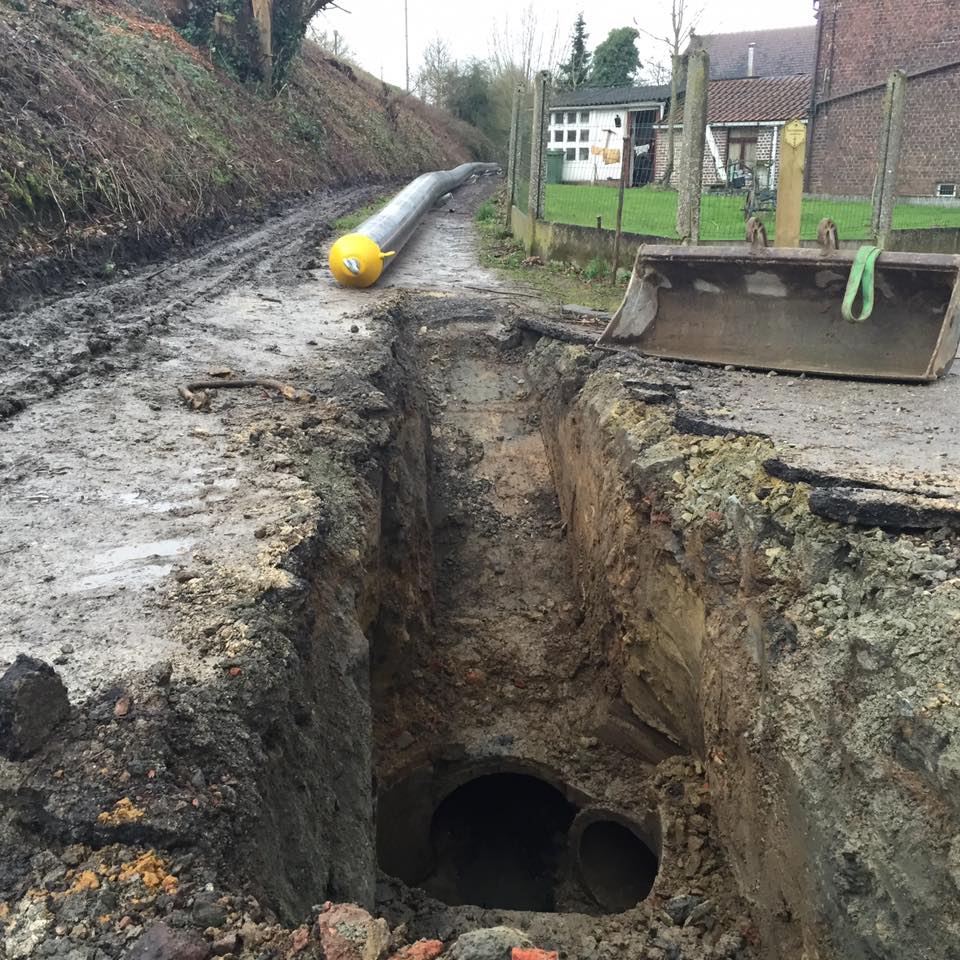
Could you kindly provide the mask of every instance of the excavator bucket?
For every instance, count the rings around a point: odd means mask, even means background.
[[[842,250],[646,245],[640,248],[625,298],[597,343],[628,348],[650,356],[705,363],[855,378],[924,382],[943,376],[953,363],[960,337],[960,255],[883,252],[875,262],[873,315],[862,322],[847,322],[840,311],[856,251]]]

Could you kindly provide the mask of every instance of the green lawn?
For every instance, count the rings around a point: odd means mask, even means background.
[[[597,216],[601,216],[603,229],[613,229],[616,221],[617,190],[609,186],[552,184],[547,187],[545,220],[595,227]],[[675,239],[676,192],[647,188],[627,189],[624,201],[623,225],[624,231]],[[869,202],[804,199],[802,211],[801,234],[803,239],[815,240],[820,219],[829,216],[836,222],[841,240],[865,240],[869,238],[871,210]],[[741,240],[744,235],[743,201],[742,197],[708,196],[704,196],[701,208],[701,237],[705,240]],[[894,228],[960,227],[960,204],[950,208],[899,204],[894,210]],[[769,237],[773,239],[775,217],[772,213],[763,215]]]

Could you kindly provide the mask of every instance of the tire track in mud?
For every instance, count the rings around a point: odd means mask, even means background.
[[[216,240],[193,255],[156,264],[118,282],[64,296],[10,314],[3,320],[7,334],[0,342],[0,421],[11,417],[35,401],[57,395],[68,384],[83,378],[101,378],[119,369],[130,369],[150,346],[148,338],[162,336],[185,322],[187,306],[199,299],[212,299],[230,289],[252,285],[282,288],[304,275],[315,255],[314,249],[329,232],[331,221],[383,192],[383,183],[346,188],[314,198],[293,211],[237,236]]]

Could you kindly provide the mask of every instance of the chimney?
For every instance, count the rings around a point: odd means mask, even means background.
[[[747,57],[747,77],[754,77],[754,65],[755,43],[751,42],[748,46]]]

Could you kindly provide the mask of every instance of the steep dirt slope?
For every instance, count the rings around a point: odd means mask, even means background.
[[[476,131],[328,57],[307,42],[287,85],[274,99],[263,98],[255,88],[242,85],[185,40],[169,25],[128,4],[75,0],[53,3],[1,0],[0,5],[0,286],[10,282],[14,266],[43,254],[74,259],[79,250],[98,249],[97,265],[108,274],[127,259],[195,234],[213,222],[255,215],[272,201],[295,196],[323,185],[406,178],[426,169],[454,165],[484,152]]]

